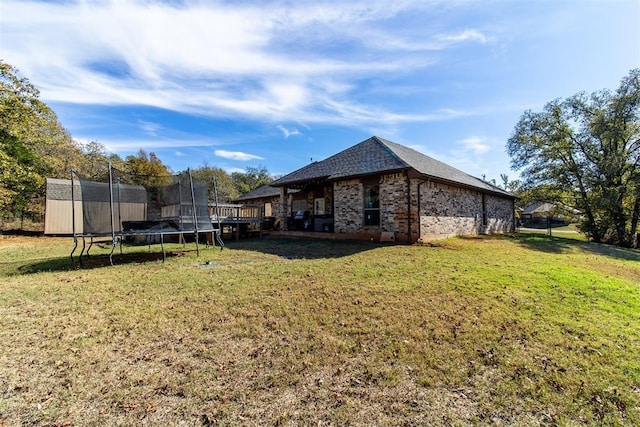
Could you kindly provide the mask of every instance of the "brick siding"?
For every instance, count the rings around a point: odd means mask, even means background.
[[[510,199],[484,194],[484,206],[487,213],[483,212],[483,194],[476,191],[430,181],[420,186],[420,232],[421,240],[427,240],[454,236],[487,233],[501,233],[511,231],[513,223],[513,203]]]
[[[385,174],[378,178],[380,193],[380,226],[364,226],[364,185],[361,179],[344,180],[333,183],[333,189],[324,188],[325,204],[328,214],[333,206],[334,233],[357,235],[364,237],[378,238],[381,232],[393,232],[396,241],[414,242],[420,239],[424,241],[460,235],[469,235],[485,233],[500,233],[513,231],[513,200],[481,193],[481,192],[436,182],[413,178],[408,182],[405,173]],[[286,219],[289,214],[289,208],[282,189],[281,198],[285,203],[273,203],[273,207],[280,206],[281,227],[286,230]],[[313,206],[314,193],[310,191],[306,196],[311,206]],[[408,200],[409,196],[411,205],[409,213]],[[409,226],[412,232],[409,237]]]
[[[334,184],[333,198],[334,204],[334,231],[337,233],[359,233],[363,231],[364,205],[363,183],[358,179],[353,180],[339,181]]]

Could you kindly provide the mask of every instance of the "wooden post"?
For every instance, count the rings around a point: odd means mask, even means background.
[[[236,211],[235,220],[236,225],[235,232],[235,239],[236,241],[239,240],[240,220],[240,207],[236,207],[235,210]]]

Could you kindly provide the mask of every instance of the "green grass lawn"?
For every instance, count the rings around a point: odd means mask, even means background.
[[[559,227],[553,227],[551,230],[551,235],[554,237],[558,237],[583,241],[587,241],[585,234],[581,233],[577,228],[576,224],[568,224],[570,225]],[[549,231],[547,228],[527,228],[525,227],[520,229],[520,234],[537,234],[548,235]]]
[[[111,268],[100,255],[79,268],[69,262],[72,239],[0,237],[0,425],[241,425],[254,424],[323,425],[607,424],[640,425],[640,252],[543,235],[521,234],[511,237],[453,238],[429,246],[379,245],[374,243],[267,238],[227,243],[225,250],[205,249],[196,258],[193,245],[168,247],[172,253],[163,264],[143,246],[127,248]],[[96,247],[92,254],[107,254],[107,248]]]

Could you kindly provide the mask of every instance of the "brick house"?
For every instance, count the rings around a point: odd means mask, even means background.
[[[514,196],[497,187],[402,145],[374,136],[326,159],[312,163],[269,184],[279,190],[278,197],[271,191],[267,197],[281,230],[317,233],[331,233],[336,237],[414,242],[460,235],[509,232],[514,230]]]

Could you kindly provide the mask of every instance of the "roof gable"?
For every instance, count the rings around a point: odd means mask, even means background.
[[[410,148],[378,137],[374,136],[324,160],[312,163],[285,176],[270,184],[274,186],[289,186],[317,180],[333,180],[412,169],[421,175],[450,183],[476,188],[487,192],[496,193],[511,197],[512,195],[499,188]]]
[[[546,213],[550,212],[555,209],[556,205],[546,202],[537,202],[528,206],[523,209],[523,214]]]
[[[299,169],[275,181],[270,185],[277,186],[288,185],[313,180],[334,180],[347,177],[368,175],[391,170],[402,170],[408,166],[399,159],[379,141],[375,136],[323,160],[314,162]]]
[[[419,173],[434,178],[449,182],[476,188],[495,193],[499,193],[513,197],[511,194],[498,187],[480,179],[472,176],[462,171],[410,148],[378,137],[374,137],[391,150],[408,165]]]

